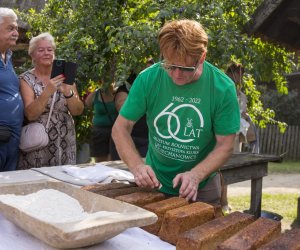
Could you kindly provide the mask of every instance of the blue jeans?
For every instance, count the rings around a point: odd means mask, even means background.
[[[19,139],[14,138],[16,137],[11,136],[10,140],[8,142],[4,143],[5,142],[0,142],[0,172],[17,170],[16,169],[19,157]]]

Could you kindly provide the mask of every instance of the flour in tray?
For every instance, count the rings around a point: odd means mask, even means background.
[[[8,205],[15,207],[25,213],[40,220],[50,223],[67,223],[81,221],[86,219],[101,218],[106,218],[112,216],[121,215],[117,212],[104,211],[100,211],[93,213],[88,213],[84,211],[84,210],[78,201],[65,193],[59,191],[54,189],[42,189],[40,191],[26,195],[20,195],[10,194],[0,195],[0,201]]]

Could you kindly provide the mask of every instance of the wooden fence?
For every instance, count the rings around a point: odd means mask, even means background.
[[[300,126],[288,126],[287,130],[283,133],[280,133],[279,128],[274,125],[268,125],[266,129],[259,128],[258,130],[260,150],[260,153],[264,154],[268,154],[283,155],[285,160],[300,160]]]

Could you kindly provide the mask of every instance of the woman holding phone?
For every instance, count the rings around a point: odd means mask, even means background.
[[[30,40],[28,53],[32,59],[33,68],[25,72],[20,75],[20,89],[24,104],[25,112],[25,120],[27,123],[35,121],[41,123],[46,126],[53,97],[55,97],[52,113],[50,117],[49,129],[48,133],[49,137],[49,142],[46,147],[30,152],[21,152],[18,169],[26,169],[47,166],[51,166],[71,164],[76,164],[76,136],[74,122],[72,116],[80,115],[83,112],[84,106],[78,95],[78,92],[75,84],[65,84],[65,75],[61,74],[51,78],[51,73],[53,61],[55,57],[55,51],[56,47],[53,36],[48,33],[42,33]]]

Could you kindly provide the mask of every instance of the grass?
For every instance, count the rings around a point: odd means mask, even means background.
[[[284,161],[280,163],[270,162],[268,165],[268,170],[270,175],[270,173],[275,174],[280,174],[278,173],[285,174],[289,174],[296,173],[300,174],[300,162],[294,161]]]
[[[300,222],[296,223],[295,221],[297,217],[297,206],[298,198],[300,195],[299,193],[279,194],[275,194],[263,193],[262,198],[262,210],[276,213],[283,216],[282,223],[282,228],[285,229],[296,227],[296,228],[300,228]],[[300,162],[285,161],[281,163],[269,163],[268,167],[269,173],[274,174],[300,174]],[[228,197],[229,203],[234,211],[241,211],[248,210],[250,206],[250,195],[243,195],[241,196],[236,196]]]
[[[277,213],[283,217],[282,224],[289,225],[288,227],[293,224],[297,216],[297,201],[300,194],[267,194],[263,193],[262,198],[262,210]],[[237,196],[229,197],[229,203],[234,211],[241,211],[248,210],[250,206],[250,199],[249,194],[245,196]]]

